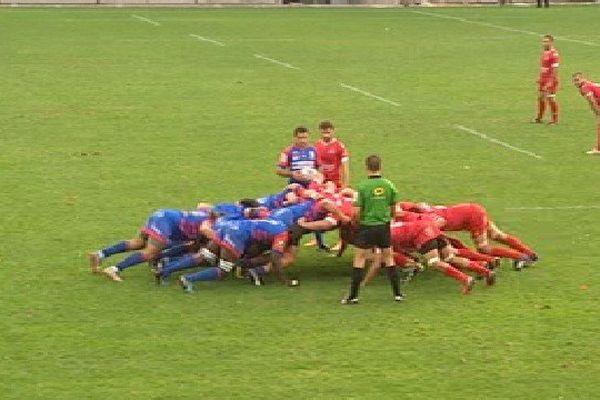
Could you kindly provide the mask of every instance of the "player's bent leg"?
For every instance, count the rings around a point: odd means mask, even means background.
[[[160,254],[160,251],[166,247],[166,244],[150,238],[146,246],[142,251],[134,253],[130,255],[115,265],[105,268],[102,272],[109,278],[114,281],[119,282],[123,281],[120,274],[123,270],[138,264],[151,260]]]
[[[448,264],[440,259],[440,255],[437,248],[437,244],[430,243],[437,240],[435,239],[426,243],[425,243],[419,251],[423,255],[426,260],[427,265],[436,269],[448,276],[456,280],[462,284],[461,290],[463,294],[468,294],[471,290],[474,284],[474,279]],[[435,248],[430,248],[435,245]]]
[[[100,272],[99,268],[103,260],[113,255],[129,251],[143,248],[145,244],[145,240],[140,237],[135,239],[121,241],[113,245],[109,246],[97,251],[88,253],[90,268],[93,273],[98,273]]]

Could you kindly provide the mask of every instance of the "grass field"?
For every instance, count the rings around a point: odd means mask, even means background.
[[[0,234],[0,304],[0,396],[4,399],[162,399],[292,398],[297,399],[597,399],[600,363],[598,210],[600,206],[600,159],[582,154],[594,144],[594,123],[588,107],[569,82],[570,73],[579,69],[600,80],[598,15],[597,7],[490,9],[392,9],[0,9]],[[427,271],[404,288],[409,298],[404,304],[393,304],[387,282],[382,276],[362,292],[360,306],[344,308],[337,303],[347,291],[351,254],[334,260],[307,249],[293,269],[303,283],[295,289],[270,284],[259,289],[235,280],[199,285],[194,295],[184,295],[175,284],[158,288],[145,266],[126,271],[122,285],[89,274],[85,252],[134,235],[148,214],[159,207],[190,208],[199,200],[222,201],[273,193],[283,185],[273,172],[278,152],[291,141],[291,130],[300,123],[315,129],[321,119],[332,119],[352,154],[351,166],[354,183],[362,176],[362,159],[371,151],[383,155],[385,174],[396,183],[405,199],[444,203],[474,201],[483,203],[499,226],[529,242],[543,258],[539,265],[517,274],[505,264],[493,289],[477,286],[471,296],[461,296],[454,281]],[[528,124],[535,108],[535,82],[540,46],[536,33],[555,33],[561,57],[561,125],[553,128]],[[458,129],[458,124],[539,156],[518,152]],[[293,69],[258,57],[254,54],[291,65]]]

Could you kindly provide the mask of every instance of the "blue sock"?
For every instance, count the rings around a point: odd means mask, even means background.
[[[213,281],[221,279],[223,272],[220,268],[216,267],[210,267],[198,272],[190,274],[185,275],[185,279],[190,282],[201,281]]]
[[[137,252],[130,255],[117,264],[116,265],[116,266],[120,272],[121,271],[125,269],[143,262],[147,260],[146,259],[142,253],[138,252]]]
[[[194,255],[188,254],[166,264],[161,270],[161,277],[167,277],[172,273],[176,271],[184,269],[193,267],[198,265],[198,259]]]
[[[187,252],[188,252],[188,247],[185,243],[180,245],[176,245],[162,251],[161,252],[158,258],[163,258],[167,257],[171,258],[174,257],[179,256]]]
[[[325,246],[323,240],[323,232],[319,231],[317,231],[313,234],[315,234],[315,237],[317,244],[318,247],[321,248]]]
[[[125,241],[121,241],[114,245],[105,248],[100,251],[102,255],[103,258],[112,256],[112,255],[124,252],[128,250],[127,242]]]

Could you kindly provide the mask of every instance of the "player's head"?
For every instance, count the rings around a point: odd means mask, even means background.
[[[545,50],[549,50],[553,47],[553,43],[554,39],[552,35],[547,34],[542,37],[542,45],[544,49]]]
[[[381,159],[379,156],[375,155],[371,155],[366,158],[365,163],[368,172],[379,172],[381,169]]]
[[[334,132],[335,129],[333,124],[329,121],[325,120],[327,121],[322,121],[319,125],[319,129],[321,134],[321,138],[325,141],[329,141],[333,138]]]
[[[294,142],[295,146],[300,147],[305,147],[308,145],[309,137],[309,131],[306,127],[302,126],[298,126],[293,130]]]
[[[582,73],[580,72],[576,72],[572,74],[572,78],[573,84],[577,87],[581,87],[585,80],[585,79]]]

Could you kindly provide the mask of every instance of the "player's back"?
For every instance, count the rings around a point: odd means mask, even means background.
[[[286,192],[284,191],[276,194],[269,195],[256,199],[260,206],[267,207],[270,211],[277,208],[282,207],[285,200]]]
[[[221,215],[221,218],[228,220],[234,220],[243,218],[243,208],[241,205],[233,203],[217,203],[213,208],[214,212]]]
[[[285,224],[288,228],[293,225],[311,209],[312,205],[310,201],[306,201],[299,204],[294,205],[277,209],[271,212],[268,219],[279,221]]]

